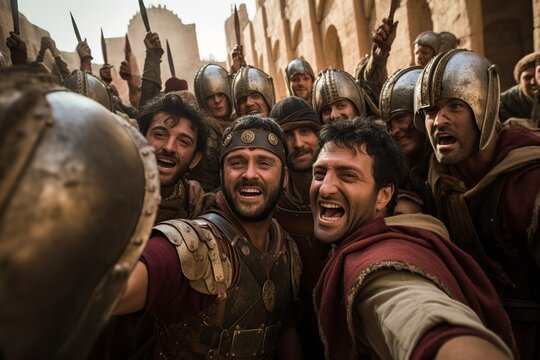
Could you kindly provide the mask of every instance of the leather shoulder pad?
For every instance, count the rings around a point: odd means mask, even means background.
[[[210,229],[209,224],[203,220],[183,220],[177,219],[160,223],[153,228],[163,233],[169,240],[176,247],[183,273],[189,281],[192,288],[199,292],[210,295],[226,296],[226,291],[232,281],[233,272],[231,263],[228,257],[219,249],[215,235]]]

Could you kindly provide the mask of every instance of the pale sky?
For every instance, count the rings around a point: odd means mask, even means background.
[[[72,12],[82,37],[86,37],[91,49],[100,49],[100,28],[103,28],[104,37],[120,37],[125,35],[129,21],[139,10],[138,0],[18,0],[19,11],[27,17],[29,21],[49,32],[61,51],[74,51],[77,43],[68,11]],[[200,55],[202,60],[212,57],[217,61],[225,61],[227,56],[226,51],[224,27],[224,22],[231,14],[231,9],[234,4],[238,6],[242,3],[246,4],[249,17],[253,18],[255,14],[255,0],[240,0],[236,1],[224,0],[144,0],[146,7],[164,5],[178,16],[184,24],[195,23]],[[102,59],[101,51],[93,51],[94,62],[101,63]]]

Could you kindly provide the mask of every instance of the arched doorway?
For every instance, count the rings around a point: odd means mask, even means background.
[[[516,84],[513,75],[513,69],[515,65],[520,58],[534,50],[533,41],[533,29],[532,0],[516,0],[509,2],[502,0],[482,1],[482,11],[484,26],[484,46],[485,56],[499,66],[501,89],[503,91]]]
[[[327,30],[324,37],[323,44],[323,49],[324,53],[325,61],[327,67],[332,66],[338,69],[343,70],[344,68],[343,63],[342,48],[336,28],[334,25],[330,25]]]

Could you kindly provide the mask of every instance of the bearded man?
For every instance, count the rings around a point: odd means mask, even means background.
[[[176,219],[159,224],[154,228],[155,232],[130,278],[127,288],[116,309],[117,313],[141,312],[143,316],[155,321],[156,346],[153,358],[181,359],[204,358],[221,358],[233,354],[241,358],[270,359],[274,354],[299,358],[298,336],[292,324],[289,310],[296,295],[300,272],[300,264],[296,246],[272,217],[275,206],[288,180],[285,164],[286,152],[284,134],[272,119],[250,116],[238,119],[225,131],[221,151],[222,192],[217,195],[216,209],[192,221]]]
[[[321,125],[317,115],[306,101],[296,96],[291,96],[277,102],[269,116],[276,120],[283,130],[286,138],[288,151],[287,162],[289,177],[289,184],[281,197],[277,207],[276,218],[279,223],[291,236],[298,246],[303,265],[299,296],[302,307],[298,324],[298,328],[302,343],[305,357],[311,359],[323,358],[322,346],[318,334],[318,328],[313,306],[312,292],[321,272],[330,249],[329,245],[316,241],[313,236],[313,224],[312,211],[309,200],[309,188],[312,177],[312,168],[318,132]]]

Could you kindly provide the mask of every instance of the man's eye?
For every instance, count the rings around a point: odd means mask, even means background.
[[[325,175],[326,174],[322,171],[315,171],[313,174],[313,179],[319,181],[323,180]]]

